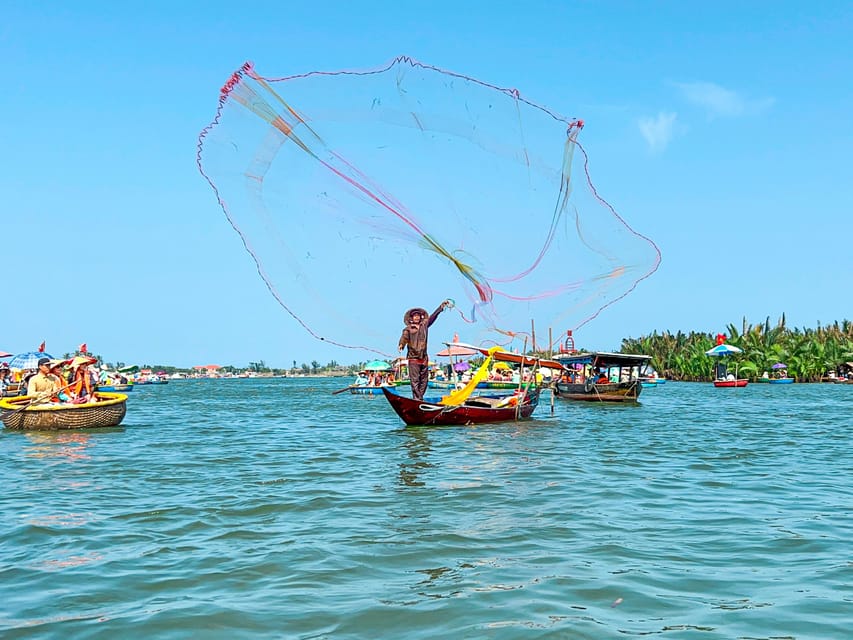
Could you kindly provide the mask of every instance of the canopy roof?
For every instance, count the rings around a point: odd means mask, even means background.
[[[534,366],[545,367],[559,370],[563,368],[562,364],[554,359],[546,359],[503,351],[497,351],[492,354],[495,361],[509,362],[526,366]],[[467,344],[457,343],[461,346],[473,349],[482,354],[488,356],[490,350]]]
[[[436,356],[442,357],[461,356],[468,356],[477,355],[481,353],[479,349],[473,348],[468,346],[464,346],[458,343],[445,343],[448,347],[436,353]]]
[[[564,365],[585,364],[591,364],[594,366],[641,366],[651,360],[651,356],[639,354],[627,354],[604,352],[589,352],[591,353],[568,354],[563,354],[553,357]]]

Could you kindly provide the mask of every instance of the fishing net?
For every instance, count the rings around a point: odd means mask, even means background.
[[[341,347],[364,349],[387,356],[397,341],[400,311],[417,305],[434,309],[445,298],[455,301],[454,317],[469,342],[505,344],[528,333],[533,318],[540,327],[576,330],[655,271],[661,257],[654,243],[636,231],[596,192],[589,178],[587,155],[578,138],[583,122],[561,116],[523,97],[521,93],[401,57],[379,70],[315,72],[279,78],[262,77],[249,62],[234,73],[222,89],[215,119],[199,136],[198,164],[266,286],[284,310],[311,336]]]

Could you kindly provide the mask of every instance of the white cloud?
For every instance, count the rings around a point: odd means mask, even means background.
[[[705,109],[709,117],[734,117],[762,112],[772,106],[775,102],[774,98],[748,99],[733,91],[711,82],[693,82],[689,83],[675,83],[688,101]]]
[[[667,147],[673,136],[677,118],[677,114],[673,112],[659,112],[656,117],[639,118],[638,125],[641,133],[647,142],[652,152],[661,152]]]

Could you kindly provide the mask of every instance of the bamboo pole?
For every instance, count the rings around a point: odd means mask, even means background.
[[[532,351],[535,353],[536,349],[535,328],[533,319],[531,319],[531,333],[532,347]],[[527,354],[522,354],[525,355]]]
[[[552,371],[551,383],[549,387],[550,395],[550,411],[553,416],[555,409],[555,395],[554,388],[555,382],[553,379],[553,373]],[[548,358],[551,359],[553,358],[553,348],[552,329],[553,328],[549,327],[548,332]]]

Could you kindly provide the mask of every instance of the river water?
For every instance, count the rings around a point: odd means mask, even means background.
[[[853,385],[751,385],[744,389],[715,389],[709,384],[672,383],[644,390],[639,406],[599,406],[558,400],[551,415],[547,395],[531,422],[473,427],[405,428],[383,398],[330,393],[348,382],[334,379],[183,380],[133,390],[123,426],[105,431],[0,434],[3,534],[0,538],[0,635],[4,638],[505,638],[851,638],[853,627]]]

